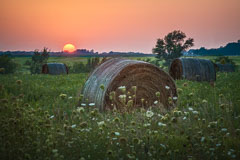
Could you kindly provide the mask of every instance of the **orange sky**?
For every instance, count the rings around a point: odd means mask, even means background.
[[[194,38],[195,42],[195,49],[203,46],[207,48],[218,47],[227,43],[240,39],[240,0],[38,0],[1,0],[0,5],[0,50],[28,50],[41,49],[45,46],[49,48],[53,51],[61,51],[65,43],[72,43],[78,48],[93,49],[100,52],[107,51],[137,51],[150,53],[156,42],[156,38],[161,38],[173,30],[179,29],[186,33],[187,36]]]

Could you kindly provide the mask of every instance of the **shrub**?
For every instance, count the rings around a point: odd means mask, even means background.
[[[48,48],[44,47],[45,48],[41,51],[43,52],[41,53],[37,50],[34,51],[34,55],[32,57],[32,62],[30,68],[31,74],[40,74],[41,72],[41,70],[42,66],[45,62],[46,64],[49,57],[49,52]]]
[[[11,58],[7,55],[4,55],[0,56],[0,65],[1,71],[0,69],[0,74],[5,74],[14,73],[16,71],[18,64],[13,61],[12,58]]]
[[[85,67],[87,66],[82,63],[84,62],[75,62],[72,67],[68,68],[70,69],[70,73],[84,73],[89,72],[89,68]]]
[[[24,64],[25,65],[30,66],[31,65],[31,61],[30,60],[26,60]]]
[[[85,65],[84,66],[83,62],[75,62],[72,67],[71,65],[69,69],[70,71],[70,73],[86,73],[90,72],[95,69],[95,68],[99,63],[100,62],[99,57],[96,57],[92,58],[88,58],[87,64]]]
[[[217,57],[214,61],[216,62],[214,63],[227,64],[231,64],[235,66],[236,66],[235,61],[234,63],[232,59],[228,59],[230,58],[227,56],[221,56]]]

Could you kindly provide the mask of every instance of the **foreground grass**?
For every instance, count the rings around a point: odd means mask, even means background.
[[[178,89],[178,104],[175,109],[164,114],[160,112],[158,108],[141,109],[137,109],[132,112],[121,113],[117,111],[108,111],[102,114],[95,107],[84,107],[78,106],[79,94],[82,87],[87,76],[86,74],[74,74],[58,76],[44,75],[24,75],[20,74],[10,75],[0,75],[0,124],[1,128],[0,137],[0,158],[3,159],[240,159],[240,100],[239,87],[240,75],[238,71],[234,73],[221,73],[217,75],[217,80],[214,86],[206,82],[192,82],[184,80],[176,81]]]

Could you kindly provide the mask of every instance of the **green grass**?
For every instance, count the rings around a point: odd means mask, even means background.
[[[203,159],[239,159],[240,157],[240,86],[239,87],[240,75],[238,71],[234,73],[218,73],[215,85],[213,86],[206,82],[193,82],[185,80],[176,81],[179,96],[177,105],[175,109],[165,114],[161,113],[158,108],[150,108],[149,110],[139,109],[129,112],[122,113],[117,111],[109,111],[102,113],[93,107],[82,108],[78,103],[80,93],[88,74],[74,74],[57,76],[45,75],[16,74],[8,75],[0,75],[0,124],[1,128],[0,137],[0,159],[103,159]],[[154,113],[149,115],[145,113]],[[56,59],[60,61],[64,59]]]
[[[4,92],[0,96],[0,98],[4,98],[6,94],[11,96],[16,97],[23,93],[24,96],[23,101],[24,101],[31,105],[36,105],[41,108],[50,110],[59,105],[67,110],[75,104],[77,100],[76,97],[80,96],[81,89],[86,79],[86,74],[74,74],[54,76],[50,75],[44,75],[17,74],[11,75],[1,76],[1,81],[4,86]],[[61,101],[59,95],[62,94],[66,94],[70,97],[74,97],[69,100],[64,103],[62,103],[66,101]],[[21,85],[17,85],[16,81],[22,81]]]
[[[64,63],[69,66],[71,66],[74,64],[72,63],[79,62],[83,62],[85,65],[87,62],[87,58],[81,57],[51,57],[48,59],[48,63]],[[13,58],[15,62],[19,64],[19,66],[17,72],[17,73],[21,73],[30,74],[30,70],[29,68],[31,67],[24,65],[27,60],[30,60],[31,62],[31,57],[16,57],[14,58]]]

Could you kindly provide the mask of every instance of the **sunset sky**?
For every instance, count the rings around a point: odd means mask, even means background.
[[[171,31],[178,30],[185,32],[188,37],[194,38],[195,42],[194,48],[198,48],[202,46],[209,48],[219,47],[229,42],[237,41],[240,37],[240,0],[38,0],[0,0],[0,50],[28,50],[41,49],[45,46],[49,48],[53,51],[61,51],[65,43],[72,43],[78,48],[93,49],[98,52],[121,51],[136,51],[150,53],[156,42],[157,38],[162,38]]]

